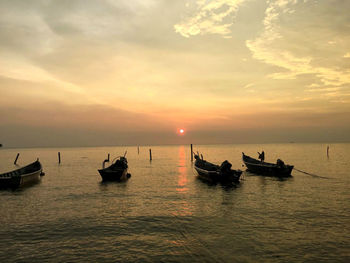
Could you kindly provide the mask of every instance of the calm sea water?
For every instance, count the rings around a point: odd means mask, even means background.
[[[237,187],[225,188],[219,185],[209,185],[197,179],[190,158],[190,146],[152,146],[153,162],[149,161],[149,147],[140,147],[140,155],[135,147],[75,148],[45,149],[0,149],[0,173],[15,168],[13,162],[18,151],[20,155],[18,164],[27,164],[39,157],[46,174],[38,184],[13,191],[9,190],[0,190],[0,237],[1,243],[0,262],[258,262],[350,262],[350,144],[330,144],[330,157],[326,155],[326,144],[267,144],[263,145],[225,145],[195,146],[194,151],[199,150],[207,160],[220,163],[226,159],[232,163],[234,168],[242,168],[241,152],[254,156],[263,149],[266,154],[266,161],[274,162],[279,158],[301,170],[314,174],[313,176],[293,171],[293,177],[283,180],[244,173],[242,182]],[[109,152],[113,158],[123,154],[126,149],[132,178],[127,183],[102,183],[97,171]],[[61,151],[62,163],[58,165],[57,151]]]

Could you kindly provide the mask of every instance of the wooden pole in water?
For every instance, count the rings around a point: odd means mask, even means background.
[[[16,165],[18,158],[20,154],[21,153],[17,153],[17,155],[15,159],[14,164]]]
[[[152,151],[153,150],[149,149],[150,159],[151,162],[152,160]]]
[[[327,157],[329,157],[329,146],[327,146]]]
[[[139,153],[139,145],[138,147],[138,155]]]
[[[58,153],[58,159],[59,165],[61,162],[61,156],[59,151]]]
[[[192,144],[190,145],[191,151],[191,162],[193,162],[193,145]]]
[[[109,163],[110,160],[110,153],[108,153],[108,158],[107,159]]]

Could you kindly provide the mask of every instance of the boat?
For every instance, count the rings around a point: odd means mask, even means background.
[[[276,163],[270,163],[258,160],[246,155],[242,152],[242,157],[243,161],[246,166],[248,171],[261,175],[273,176],[280,177],[287,177],[291,176],[291,173],[294,167],[293,165],[286,165],[282,160],[278,159]]]
[[[194,167],[198,174],[198,177],[203,180],[212,183],[218,183],[225,184],[238,183],[242,172],[241,170],[237,170],[231,169],[232,164],[225,160],[220,166],[209,162],[203,159],[203,156],[199,157],[199,154],[194,154],[195,160]]]
[[[34,162],[28,165],[18,169],[8,172],[0,174],[0,188],[16,188],[33,183],[37,182],[40,180],[40,176],[43,174],[42,170],[42,166],[38,159],[37,161]]]
[[[131,176],[128,172],[127,174],[128,167],[128,163],[126,157],[125,158],[126,153],[125,152],[124,156],[121,156],[114,159],[109,167],[105,168],[105,163],[109,161],[110,160],[104,160],[103,164],[102,165],[102,169],[99,169],[98,171],[102,177],[102,181],[127,181]]]

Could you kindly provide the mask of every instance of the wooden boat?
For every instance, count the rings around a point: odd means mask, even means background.
[[[245,155],[242,151],[242,157],[243,161],[246,166],[248,171],[258,174],[263,175],[281,177],[288,177],[290,176],[294,166],[292,165],[286,165],[282,160],[278,159],[276,163],[261,162],[261,161],[250,157],[250,156]]]
[[[194,167],[198,174],[198,177],[203,180],[213,183],[217,183],[228,184],[235,183],[239,182],[240,177],[243,171],[239,170],[235,170],[231,169],[232,165],[227,160],[223,162],[220,166],[212,163],[208,162],[202,158],[199,157],[199,154],[195,154],[195,162]]]
[[[25,185],[29,184],[34,183],[40,180],[40,177],[42,173],[42,168],[41,164],[38,159],[37,161],[16,170],[0,174],[0,188],[16,188]]]
[[[128,180],[131,176],[128,172],[127,174],[128,167],[128,163],[126,157],[124,156],[126,155],[115,158],[111,165],[109,167],[105,168],[105,163],[109,161],[108,160],[104,160],[103,164],[103,168],[98,170],[101,176],[103,181],[124,181]]]

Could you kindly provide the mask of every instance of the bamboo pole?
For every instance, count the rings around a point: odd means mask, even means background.
[[[193,145],[192,144],[190,145],[191,151],[191,162],[193,162]]]
[[[20,154],[21,153],[17,153],[17,155],[15,159],[14,164],[16,165],[18,158]]]
[[[327,146],[327,156],[329,159],[329,146]]]

